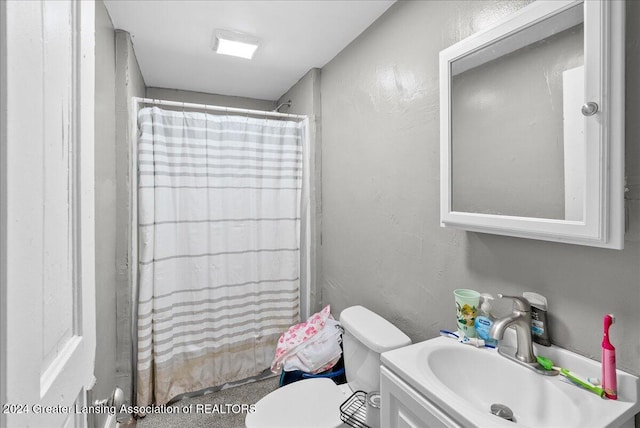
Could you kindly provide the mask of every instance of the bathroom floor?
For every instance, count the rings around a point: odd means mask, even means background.
[[[249,405],[254,404],[263,397],[278,388],[279,377],[272,377],[266,379],[192,398],[181,400],[173,405],[181,408],[191,405],[191,411],[183,413],[171,414],[150,414],[136,422],[135,428],[172,428],[176,427],[199,428],[244,428],[244,420],[247,412],[234,413],[233,408],[239,409],[239,405]],[[122,428],[134,427],[132,425],[127,425]],[[227,408],[231,409],[227,413]]]

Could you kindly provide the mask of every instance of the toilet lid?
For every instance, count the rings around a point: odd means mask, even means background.
[[[332,428],[341,426],[339,406],[348,398],[332,380],[325,378],[313,378],[292,383],[270,393],[255,404],[255,412],[246,414],[245,424],[247,428],[302,428],[309,427],[318,428],[323,427]]]

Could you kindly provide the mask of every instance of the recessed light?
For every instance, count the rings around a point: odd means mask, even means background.
[[[257,37],[234,31],[226,30],[216,30],[214,33],[213,44],[212,48],[216,53],[226,55],[235,56],[251,60],[260,44],[260,39]]]

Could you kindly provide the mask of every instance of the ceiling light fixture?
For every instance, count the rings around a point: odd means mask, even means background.
[[[229,55],[248,59],[252,59],[252,58],[260,44],[260,39],[256,37],[234,31],[224,30],[216,30],[214,33],[213,44],[212,48],[217,54]]]

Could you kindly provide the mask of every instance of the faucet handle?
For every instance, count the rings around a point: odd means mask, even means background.
[[[526,298],[518,296],[511,296],[500,294],[497,295],[499,299],[505,298],[512,299],[513,301],[513,308],[523,312],[527,312],[531,310],[531,306],[529,302]]]

